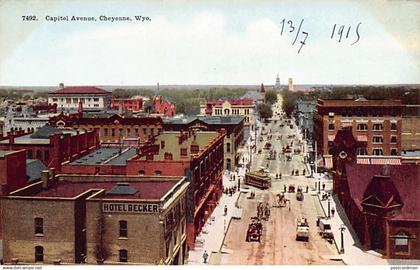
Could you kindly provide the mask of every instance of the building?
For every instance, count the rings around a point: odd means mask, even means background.
[[[29,182],[36,180],[40,178],[40,170],[47,168],[38,160],[26,160],[26,151],[24,150],[15,151],[11,150],[11,151],[0,150],[0,196],[6,195],[10,192],[14,191],[25,186]],[[0,203],[0,239],[2,239],[2,234],[3,228],[1,206],[1,200]]]
[[[70,127],[80,129],[85,129],[89,130],[98,129],[99,135],[99,139],[101,143],[119,143],[132,144],[136,145],[140,142],[144,142],[151,136],[158,135],[162,129],[162,119],[159,117],[144,117],[122,116],[118,114],[110,114],[106,113],[91,115],[85,113],[71,114],[67,115],[63,114],[50,118],[49,121],[51,125],[59,128],[64,127]]]
[[[175,104],[170,102],[167,100],[162,98],[162,96],[155,96],[154,99],[153,107],[154,113],[161,116],[172,117],[176,114],[176,108]]]
[[[293,92],[294,90],[293,82],[293,78],[289,78],[288,81],[288,91]]]
[[[420,105],[407,105],[403,108],[402,117],[402,124],[401,145],[401,149],[407,151],[420,150]]]
[[[10,107],[9,108],[6,114],[4,132],[6,136],[8,132],[22,131],[30,133],[34,131],[48,123],[49,115],[47,114],[42,114],[38,111],[33,111],[33,107],[25,105],[14,108]]]
[[[196,132],[192,131],[186,132],[164,132],[155,138],[151,138],[151,140],[140,148],[139,155],[126,161],[127,165],[127,175],[150,175],[173,176],[186,176],[190,185],[187,197],[187,231],[188,247],[192,250],[195,246],[195,240],[197,235],[201,230],[203,226],[212,213],[218,202],[222,193],[222,180],[224,155],[223,148],[223,142],[226,132],[222,129],[220,132],[200,131]]]
[[[72,264],[76,263],[103,264],[184,264],[187,255],[186,238],[186,192],[189,185],[184,177],[102,176],[63,175],[54,175],[47,170],[43,172],[42,180],[11,193],[2,199],[2,208],[4,215],[4,235],[3,239],[4,263],[41,264]]]
[[[80,102],[83,106],[84,110],[97,110],[97,111],[111,108],[112,93],[108,91],[96,87],[90,86],[78,86],[66,87],[63,86],[59,89],[48,93],[48,104],[52,105],[56,104],[58,110],[61,111],[78,110]]]
[[[276,89],[280,89],[281,87],[279,74],[277,74],[275,83],[275,87]]]
[[[316,111],[316,102],[314,101],[302,100],[298,100],[296,103],[295,114],[296,123],[303,132],[304,133],[304,137],[311,141],[313,140],[314,136],[314,120],[313,122],[314,115]]]
[[[366,148],[359,148],[358,155],[372,155],[399,156],[401,152],[401,125],[402,119],[401,115],[403,106],[400,100],[368,100],[361,98],[354,100],[328,100],[318,99],[317,104],[317,112],[314,117],[314,124],[315,138],[317,146],[317,152],[322,155],[329,155],[337,131],[345,127],[352,127],[352,131],[355,138],[359,141],[366,142]]]
[[[253,99],[232,99],[228,100],[218,100],[208,101],[200,104],[200,115],[203,116],[239,116],[237,115],[245,116],[245,123],[244,121],[245,126],[253,126],[254,122],[253,116],[254,116],[255,105]]]
[[[129,111],[138,112],[143,110],[143,99],[141,98],[134,98],[126,99],[120,98],[122,99],[112,99],[112,109],[117,110],[125,110]]]
[[[222,129],[226,129],[226,136],[224,139],[224,169],[229,170],[235,170],[238,166],[241,153],[238,151],[243,144],[245,139],[244,124],[244,116],[200,116],[196,117],[176,118],[163,118],[163,129],[166,131],[186,131],[190,130],[217,131]]]
[[[351,135],[351,131],[348,132],[339,132],[335,141],[332,157],[333,161],[333,189],[345,211],[348,218],[359,239],[363,249],[368,250],[376,250],[386,258],[401,259],[420,259],[420,209],[417,196],[420,192],[420,187],[418,183],[420,168],[419,164],[389,165],[356,164],[356,149],[359,143]]]
[[[26,150],[28,160],[29,159],[40,159],[44,165],[49,168],[55,168],[57,172],[60,172],[62,162],[71,161],[97,148],[99,144],[99,140],[97,130],[88,131],[84,130],[64,129],[58,129],[48,125],[46,125],[32,134],[22,133],[11,133],[4,139],[0,141],[0,150]]]
[[[0,138],[5,135],[4,130],[4,121],[0,120]]]

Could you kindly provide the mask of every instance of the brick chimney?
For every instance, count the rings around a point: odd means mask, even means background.
[[[49,173],[51,172],[48,170],[44,170],[41,172],[42,188],[44,189],[48,189]]]

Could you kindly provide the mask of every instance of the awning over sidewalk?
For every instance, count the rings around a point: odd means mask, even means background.
[[[371,164],[382,165],[388,164],[391,165],[401,165],[401,160],[397,158],[381,158],[375,159],[377,158],[371,158]]]
[[[357,164],[370,164],[370,159],[368,158],[357,158]]]
[[[333,169],[333,162],[332,157],[324,157],[325,163],[325,168],[331,169],[332,167]]]

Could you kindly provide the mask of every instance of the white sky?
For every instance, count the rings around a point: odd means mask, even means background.
[[[230,1],[190,1],[19,1],[0,0],[0,85],[58,85],[61,81],[67,85],[124,85],[189,84],[273,84],[278,73],[282,83],[286,83],[288,77],[293,77],[296,84],[371,84],[420,83],[420,1]],[[292,20],[297,27],[303,18],[302,30],[309,33],[306,43],[298,55],[300,37],[293,47],[294,33],[289,35],[286,30],[280,36],[282,19]],[[97,16],[98,22],[46,22],[45,15],[56,16]],[[341,44],[330,38],[334,23],[352,26],[348,40],[343,37]],[[99,22],[99,15],[132,17],[133,22]],[[135,22],[134,15],[148,16],[153,21],[145,23]],[[38,22],[23,22],[21,15],[37,15]],[[350,45],[356,38],[354,30],[360,21],[360,41],[354,45]]]

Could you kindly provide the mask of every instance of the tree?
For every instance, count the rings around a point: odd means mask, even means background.
[[[257,106],[258,112],[261,118],[265,119],[267,118],[271,118],[273,116],[273,112],[271,106],[270,106],[266,104],[260,104]]]
[[[270,90],[265,93],[265,103],[269,104],[270,105],[271,105],[277,102],[277,95],[276,91]]]

